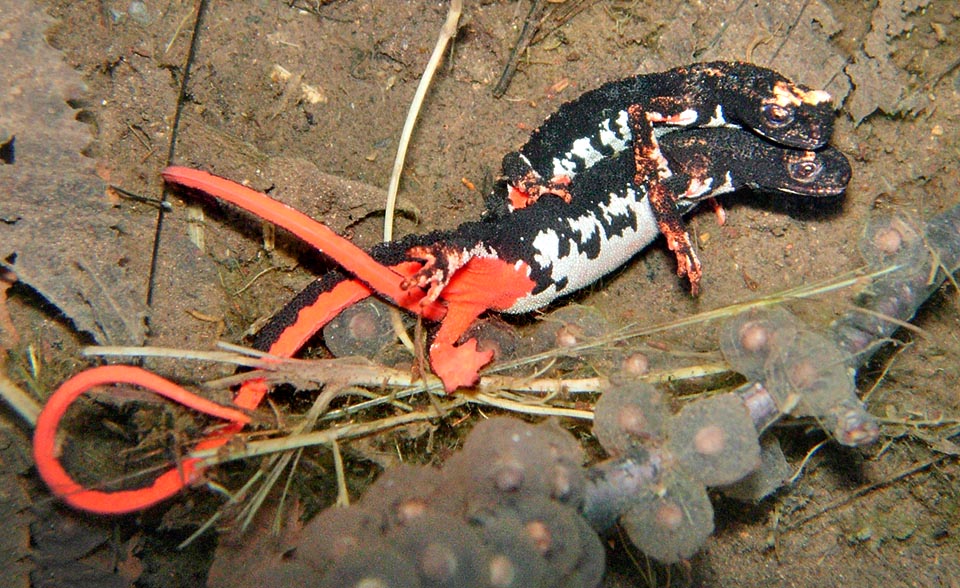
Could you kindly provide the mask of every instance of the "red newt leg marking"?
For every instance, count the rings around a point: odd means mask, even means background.
[[[698,294],[700,281],[702,277],[702,265],[694,249],[688,232],[683,224],[672,197],[664,186],[658,183],[651,183],[648,197],[659,227],[660,232],[665,236],[668,247],[675,255],[678,264],[677,273],[679,277],[687,277],[690,283],[690,289],[693,296]]]
[[[704,194],[708,192],[711,188],[710,184],[703,182],[700,178],[694,177],[691,180],[685,192],[677,197],[679,199],[685,199],[694,200],[698,199]],[[719,226],[724,226],[726,219],[726,213],[721,203],[714,197],[709,197],[706,199],[714,212]]]
[[[137,385],[200,412],[226,420],[229,424],[197,446],[197,450],[223,445],[234,432],[250,422],[250,417],[240,411],[221,406],[195,395],[165,379],[137,367],[112,365],[93,368],[80,373],[63,383],[50,398],[39,416],[34,434],[33,451],[37,469],[53,493],[74,507],[103,514],[118,514],[140,510],[175,495],[185,486],[198,480],[203,470],[198,459],[190,458],[181,461],[178,466],[158,476],[150,486],[137,489],[108,492],[88,489],[74,481],[59,462],[60,449],[57,445],[57,432],[59,424],[70,405],[80,396],[95,386],[122,383]]]
[[[634,157],[636,169],[634,180],[635,186],[648,185],[648,198],[660,231],[666,238],[668,247],[675,255],[678,265],[677,276],[689,278],[692,295],[697,295],[702,274],[702,267],[693,247],[690,238],[677,207],[676,195],[670,192],[659,180],[664,177],[661,172],[669,172],[668,163],[661,153],[650,123],[657,119],[636,106],[632,106],[627,109],[634,138]]]
[[[531,169],[525,176],[508,186],[508,199],[513,210],[522,209],[534,203],[544,195],[553,195],[559,197],[567,204],[573,200],[568,188],[571,182],[570,178],[566,176],[556,176],[548,182],[544,182],[540,175]]]
[[[726,221],[726,214],[725,210],[720,202],[715,198],[712,197],[708,199],[709,206],[711,206],[715,214],[718,226],[723,226]]]
[[[457,388],[474,385],[479,378],[478,370],[491,361],[493,351],[478,352],[475,338],[456,345],[464,333],[482,313],[488,310],[507,310],[519,299],[531,293],[535,284],[528,276],[528,269],[525,264],[511,264],[495,258],[475,257],[454,274],[440,296],[447,304],[447,313],[430,347],[430,360],[433,371],[442,380],[446,391],[452,394]]]
[[[662,113],[652,112],[648,112],[648,119],[652,122],[681,126],[688,126],[697,121],[698,113],[692,109],[688,109],[674,115],[663,115]]]

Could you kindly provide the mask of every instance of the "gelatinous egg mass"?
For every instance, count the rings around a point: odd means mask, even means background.
[[[667,407],[660,392],[651,386],[640,382],[615,382],[601,396],[596,405],[594,419],[594,433],[601,445],[612,455],[623,455],[658,446],[662,443],[663,427],[668,415]]]
[[[659,491],[647,493],[622,516],[621,523],[633,543],[646,554],[664,563],[674,563],[690,557],[700,549],[713,530],[713,510],[708,496],[702,485],[683,476],[675,476],[665,481]]]
[[[707,486],[727,485],[737,481],[756,469],[760,463],[760,447],[753,423],[742,401],[732,393],[698,400],[687,405],[667,423],[667,446],[687,475]]]

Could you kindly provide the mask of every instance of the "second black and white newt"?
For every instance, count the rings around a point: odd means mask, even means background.
[[[634,126],[629,114],[630,108],[646,113],[649,122],[658,126],[658,133],[666,130],[665,125],[690,128],[703,127],[740,126],[782,146],[812,150],[824,146],[831,136],[835,114],[831,96],[826,92],[795,84],[774,70],[743,62],[717,61],[680,67],[662,72],[643,74],[609,82],[564,104],[541,124],[518,151],[507,154],[502,161],[501,184],[493,194],[511,209],[522,208],[548,192],[569,199],[568,186],[577,174],[607,158],[632,148],[634,136],[646,132]]]

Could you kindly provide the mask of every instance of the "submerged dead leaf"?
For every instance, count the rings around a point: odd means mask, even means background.
[[[19,280],[33,288],[72,320],[77,328],[92,335],[99,343],[138,344],[145,340],[145,281],[127,268],[121,241],[124,217],[105,195],[105,183],[95,175],[94,161],[80,153],[92,139],[88,126],[76,120],[76,111],[67,104],[83,87],[80,77],[63,62],[59,53],[47,45],[43,35],[51,21],[33,3],[0,0],[0,52],[4,57],[0,66],[0,137],[6,137],[0,173],[0,265],[15,272]]]
[[[918,94],[909,94],[910,76],[894,62],[892,55],[894,48],[891,41],[913,28],[906,17],[929,4],[929,0],[881,0],[873,10],[871,17],[871,27],[864,40],[862,50],[858,50],[852,63],[844,69],[856,88],[846,106],[857,124],[875,111],[880,110],[888,114],[916,111],[924,105],[926,99]]]

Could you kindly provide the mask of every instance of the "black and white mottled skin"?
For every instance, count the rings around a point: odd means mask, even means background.
[[[634,185],[634,160],[627,154],[605,159],[584,172],[573,186],[574,197],[568,204],[559,198],[543,198],[534,206],[521,209],[494,222],[465,223],[449,235],[431,237],[435,248],[456,249],[455,259],[462,265],[472,256],[493,256],[510,263],[523,261],[530,266],[530,277],[537,284],[531,293],[504,312],[520,313],[538,309],[561,297],[589,285],[624,264],[661,234],[646,196],[647,185]],[[674,132],[661,138],[660,149],[671,165],[672,176],[663,182],[676,197],[681,212],[688,212],[701,200],[745,187],[810,196],[841,195],[851,176],[850,164],[840,152],[830,147],[817,152],[784,149],[736,128]]]
[[[835,115],[831,97],[828,93],[795,84],[775,71],[748,63],[718,61],[675,68],[664,72],[639,75],[607,83],[564,104],[539,127],[519,150],[504,156],[503,175],[508,181],[515,180],[531,170],[546,180],[563,177],[569,179],[606,158],[628,149],[634,138],[626,108],[636,106],[648,114],[651,122],[690,128],[701,127],[740,126],[782,146],[808,150],[822,148],[831,136]]]
[[[556,197],[544,197],[536,205],[504,215],[492,214],[483,220],[465,223],[453,230],[414,235],[374,246],[369,252],[379,262],[390,267],[417,257],[411,250],[430,251],[435,262],[430,274],[439,281],[445,281],[473,256],[495,257],[511,264],[527,264],[535,287],[505,312],[520,313],[543,307],[559,297],[574,292],[619,267],[658,237],[659,229],[646,197],[646,186],[634,187],[635,165],[629,153],[607,159],[586,171],[573,187],[574,199],[569,204]],[[850,178],[850,167],[844,156],[832,147],[815,152],[786,149],[766,142],[752,134],[736,128],[683,130],[661,137],[660,148],[672,167],[672,175],[664,184],[677,195],[681,212],[688,212],[703,199],[750,186],[765,191],[816,197],[842,194]],[[351,276],[334,269],[307,287],[272,319],[256,337],[256,348],[266,348],[301,310]]]

